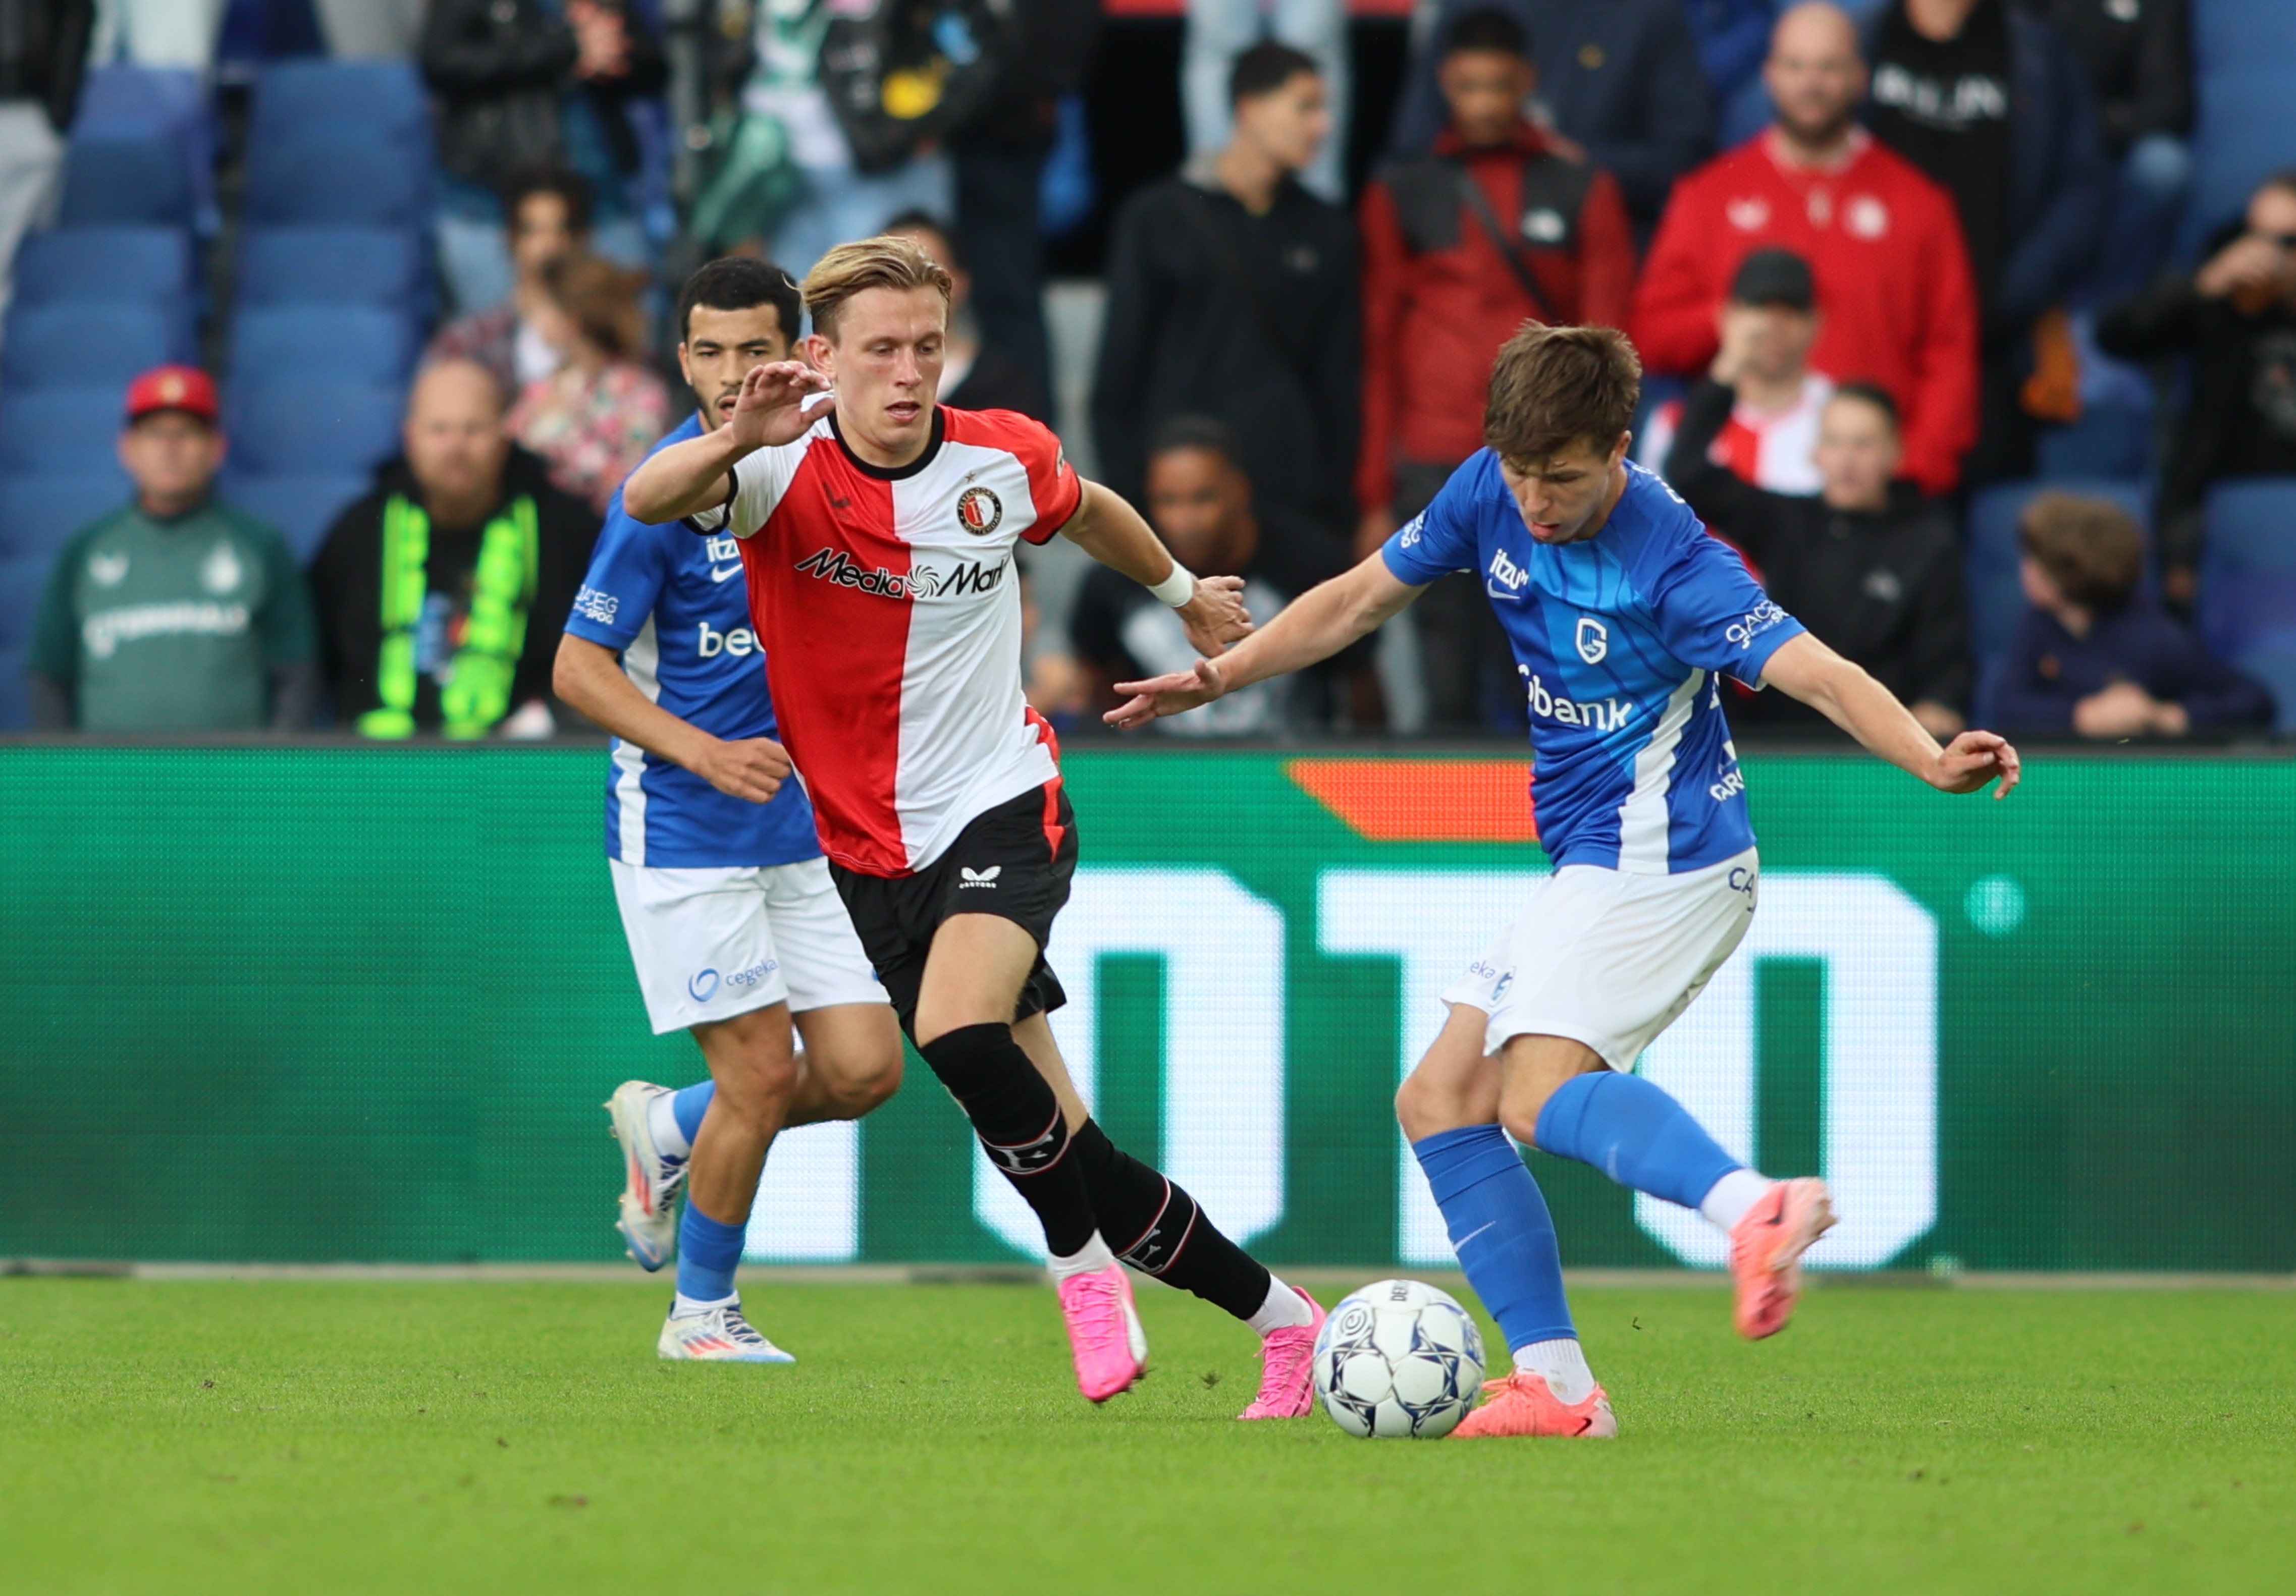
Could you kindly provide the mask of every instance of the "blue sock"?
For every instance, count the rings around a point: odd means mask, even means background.
[[[1437,1133],[1411,1144],[1442,1212],[1459,1262],[1474,1290],[1498,1323],[1509,1350],[1544,1341],[1576,1338],[1567,1305],[1554,1229],[1543,1196],[1511,1141],[1496,1125],[1479,1125]]]
[[[680,1219],[676,1289],[680,1296],[699,1302],[718,1301],[735,1295],[734,1275],[744,1248],[746,1224],[725,1224],[708,1216],[689,1198]]]
[[[714,1096],[714,1080],[705,1079],[700,1083],[673,1093],[672,1110],[679,1130],[690,1147],[698,1136],[706,1111]]]
[[[1543,1150],[1594,1166],[1619,1183],[1694,1210],[1721,1178],[1742,1165],[1723,1150],[1694,1119],[1662,1089],[1639,1076],[1600,1070],[1574,1076],[1551,1095],[1535,1125],[1536,1145]]]

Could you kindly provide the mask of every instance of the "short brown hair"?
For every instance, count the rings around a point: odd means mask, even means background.
[[[929,287],[938,291],[946,307],[953,292],[952,274],[911,237],[888,234],[836,246],[823,256],[805,278],[801,291],[816,332],[832,340],[839,309],[857,294],[878,288],[900,291]]]
[[[1548,326],[1528,321],[1499,351],[1488,385],[1484,440],[1511,468],[1528,471],[1581,442],[1606,454],[1629,428],[1639,399],[1641,364],[1630,341],[1617,330],[1598,326]]]
[[[2125,603],[2139,581],[2144,551],[2144,536],[2136,521],[2122,508],[2106,500],[2055,491],[2040,494],[2028,504],[2019,521],[2020,544],[2070,602],[2091,610],[2112,610]]]
[[[637,298],[646,281],[644,273],[620,267],[598,258],[577,251],[554,259],[542,269],[543,290],[585,338],[616,359],[634,358],[644,342],[644,318]]]

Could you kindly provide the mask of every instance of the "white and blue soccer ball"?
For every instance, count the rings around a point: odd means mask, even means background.
[[[1449,1434],[1472,1405],[1484,1374],[1484,1353],[1478,1326],[1458,1302],[1439,1288],[1412,1280],[1387,1280],[1358,1289],[1332,1309],[1315,1343],[1313,1368],[1316,1391],[1327,1412],[1348,1434],[1363,1438],[1437,1438]]]

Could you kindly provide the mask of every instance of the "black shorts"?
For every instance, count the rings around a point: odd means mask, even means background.
[[[962,913],[989,913],[1019,924],[1037,942],[1038,954],[1016,1004],[1013,1021],[1063,1005],[1066,994],[1042,954],[1055,917],[1068,901],[1078,849],[1073,808],[1057,779],[984,812],[969,823],[939,859],[911,875],[890,879],[857,872],[831,862],[830,872],[865,950],[890,995],[905,1031],[912,1031],[927,956],[935,934],[946,920]]]

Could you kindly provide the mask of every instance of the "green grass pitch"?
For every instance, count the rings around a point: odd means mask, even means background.
[[[1660,1287],[1579,1291],[1578,1322],[1622,1420],[1617,1443],[1363,1443],[1324,1420],[1238,1426],[1255,1368],[1248,1336],[1226,1317],[1168,1290],[1143,1294],[1154,1368],[1142,1389],[1096,1412],[1074,1395],[1051,1295],[1016,1286],[752,1286],[748,1301],[764,1328],[804,1360],[791,1370],[658,1364],[651,1350],[667,1288],[648,1285],[193,1283],[0,1279],[0,1592],[710,1592],[714,1596],[861,1592],[1553,1592],[2274,1591],[2296,1589],[2296,1414],[2289,1392],[2296,1293],[1817,1289],[1784,1338],[1753,1347],[1732,1338],[1723,1293]]]

